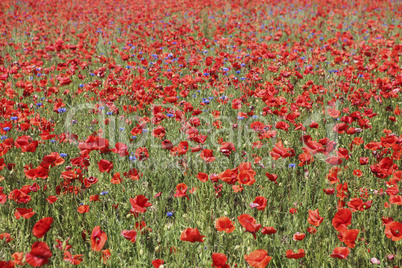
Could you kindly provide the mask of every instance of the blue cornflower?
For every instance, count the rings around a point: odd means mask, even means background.
[[[296,164],[288,164],[290,165],[287,167],[292,168],[296,167]]]
[[[102,196],[108,194],[108,191],[103,191],[99,194]]]
[[[10,127],[4,127],[3,130],[5,131],[9,131],[10,129]]]
[[[67,154],[65,153],[60,153],[60,156],[64,158],[65,157],[67,157]]]
[[[167,217],[172,217],[173,216],[173,212],[167,212],[166,216],[167,214]]]

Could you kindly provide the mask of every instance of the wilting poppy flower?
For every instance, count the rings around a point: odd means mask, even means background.
[[[330,255],[332,258],[345,259],[346,259],[350,252],[350,249],[346,247],[336,247],[333,251],[334,252]]]
[[[181,241],[185,241],[193,243],[196,242],[204,242],[203,239],[206,236],[200,235],[200,234],[197,228],[188,228],[184,230],[181,235],[180,238]]]
[[[110,171],[111,171],[113,167],[113,163],[107,160],[103,159],[101,160],[99,161],[101,162],[98,162],[99,171],[103,173],[104,172],[110,173]]]
[[[302,258],[306,255],[304,251],[304,249],[299,249],[297,253],[292,250],[287,250],[286,253],[286,257],[292,259],[297,259]]]
[[[123,237],[133,243],[137,242],[136,241],[137,232],[134,230],[123,230],[121,233]]]
[[[56,239],[54,240],[58,243],[53,246],[60,250],[65,251],[67,251],[71,249],[72,247],[69,243],[70,237],[65,241],[64,242],[59,240],[60,239]]]
[[[338,231],[339,231],[343,229],[348,227],[347,226],[351,224],[352,214],[351,210],[347,209],[340,208],[332,220],[332,223],[335,229]]]
[[[314,210],[310,210],[308,211],[309,215],[308,217],[308,221],[311,225],[318,226],[321,224],[324,218],[319,215],[318,209]]]
[[[145,213],[147,209],[145,208],[153,205],[147,201],[150,200],[143,195],[139,195],[134,198],[130,198],[130,203],[134,211],[140,213]]]
[[[235,227],[232,222],[228,217],[221,217],[217,219],[215,223],[215,228],[219,231],[223,231],[227,233],[230,233],[234,231],[235,229]]]
[[[267,235],[265,234],[271,235],[269,234],[274,234],[278,231],[274,228],[272,227],[263,227],[261,230],[262,234]]]
[[[154,260],[151,262],[154,267],[154,268],[158,268],[165,263],[164,262],[162,259],[157,259],[155,260]]]
[[[44,265],[48,263],[50,258],[52,257],[52,253],[50,249],[46,243],[42,242],[38,241],[40,242],[35,242],[32,246],[31,251],[25,255],[25,262],[34,267],[39,267]]]
[[[40,238],[44,236],[50,229],[53,222],[54,221],[52,217],[47,217],[40,220],[34,225],[33,230],[33,235],[38,238]]]
[[[212,256],[212,267],[217,268],[227,268],[231,267],[227,264],[226,265],[227,259],[227,258],[225,254],[219,253],[213,253]]]
[[[267,266],[271,260],[273,258],[269,256],[267,251],[265,250],[260,249],[250,253],[249,255],[245,255],[244,258],[251,267],[263,268]]]
[[[107,240],[107,234],[101,230],[100,226],[97,226],[93,228],[91,236],[91,244],[92,250],[100,252],[99,251],[102,249],[105,244]]]
[[[316,228],[312,227],[308,227],[307,230],[307,232],[311,234],[315,234],[317,232]]]
[[[393,222],[386,224],[385,233],[386,237],[392,240],[393,241],[398,241],[402,239],[402,223],[394,221]]]
[[[101,251],[101,255],[103,260],[103,263],[106,264],[111,255],[111,253],[109,249],[106,249]]]
[[[64,251],[64,256],[63,260],[70,263],[74,265],[79,265],[83,260],[83,254],[77,255],[72,255],[70,252],[66,251],[65,253]]]

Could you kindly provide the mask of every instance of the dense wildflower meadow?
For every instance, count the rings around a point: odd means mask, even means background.
[[[402,2],[398,1],[216,0],[105,0],[93,1],[59,0],[2,0],[0,8],[0,267],[104,267],[316,267],[397,267],[402,264],[402,194],[400,190],[402,177],[402,29]]]

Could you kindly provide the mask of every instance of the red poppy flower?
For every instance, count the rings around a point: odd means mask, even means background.
[[[35,213],[32,208],[16,208],[17,211],[15,211],[14,215],[16,219],[20,219],[22,217],[26,219],[28,219],[32,217]]]
[[[312,227],[308,227],[307,230],[307,232],[311,234],[315,234],[317,232],[316,228]]]
[[[88,212],[90,211],[88,210],[90,210],[88,205],[83,205],[79,206],[77,210],[80,214],[84,214]]]
[[[208,180],[208,174],[200,172],[199,172],[197,176],[196,177],[202,182],[207,182]]]
[[[110,171],[111,171],[113,167],[113,163],[107,160],[103,159],[98,162],[99,171],[102,173],[105,172],[110,173]]]
[[[275,183],[276,184],[278,184],[277,181],[278,176],[275,174],[271,174],[268,172],[265,173],[265,174],[269,180]]]
[[[332,258],[345,259],[346,259],[350,252],[350,249],[346,247],[336,247],[333,251],[334,252],[330,255]]]
[[[160,139],[161,139],[166,135],[166,131],[164,127],[160,125],[154,129],[152,133],[152,136],[156,137]]]
[[[92,250],[97,251],[99,252],[103,247],[105,244],[107,240],[107,234],[101,230],[100,226],[95,226],[92,231],[91,238],[91,244]]]
[[[154,267],[154,268],[158,268],[164,264],[164,261],[161,259],[157,259],[155,260],[154,260],[151,262]]]
[[[198,228],[188,228],[184,230],[181,235],[180,238],[181,241],[185,241],[193,243],[196,242],[204,242],[203,239],[206,236],[200,235]]]
[[[271,235],[269,234],[274,234],[278,231],[273,227],[265,227],[261,229],[262,234],[267,235],[265,234]]]
[[[385,233],[386,237],[392,240],[393,241],[398,241],[402,239],[402,223],[394,221],[393,222],[386,224]]]
[[[4,239],[5,239],[6,243],[8,243],[12,241],[13,239],[9,233],[4,233],[0,234],[0,241]]]
[[[112,184],[119,184],[123,181],[120,175],[120,173],[115,173],[112,178],[111,181]]]
[[[137,148],[135,152],[135,156],[139,161],[143,161],[148,159],[149,158],[149,154],[147,148],[143,147],[138,147],[140,148]]]
[[[189,198],[187,194],[187,192],[188,188],[186,184],[182,183],[181,183],[176,186],[176,194],[175,192],[174,197],[186,197],[189,201]]]
[[[318,226],[321,224],[324,218],[319,215],[318,209],[314,210],[310,210],[308,211],[309,215],[308,217],[308,221],[311,225]]]
[[[366,165],[367,164],[369,159],[367,158],[369,157],[360,157],[359,160],[360,165]]]
[[[132,211],[133,210],[138,213],[145,213],[147,209],[145,208],[153,205],[147,201],[150,200],[143,195],[139,195],[134,198],[130,198],[130,203],[132,207]]]
[[[249,185],[250,185],[254,184],[256,180],[254,178],[255,172],[251,170],[244,170],[240,172],[239,173],[237,177],[240,184]]]
[[[215,228],[219,231],[223,231],[227,233],[230,233],[234,231],[235,229],[235,227],[232,222],[228,217],[221,217],[217,219],[215,223]]]
[[[334,227],[337,231],[347,228],[348,225],[351,225],[352,214],[351,210],[342,208],[340,208],[332,220],[332,223]]]
[[[129,155],[129,152],[126,150],[128,150],[128,146],[123,143],[118,142],[115,144],[115,148],[112,149],[112,153],[113,152],[120,155],[122,157]]]
[[[25,261],[29,264],[34,267],[39,267],[44,265],[48,263],[50,258],[52,257],[52,253],[50,249],[46,243],[42,242],[39,241],[34,243],[31,248],[31,251],[25,255]]]
[[[294,241],[300,241],[304,239],[306,235],[304,233],[300,233],[298,232],[294,234],[292,238]]]
[[[225,254],[219,253],[213,253],[212,256],[212,267],[217,268],[230,268],[230,267],[227,263],[226,265],[227,259],[227,258]]]
[[[256,238],[256,234],[255,234],[262,226],[263,225],[259,224],[256,223],[256,219],[251,216],[247,214],[243,214],[238,217],[239,222],[246,230],[246,231],[251,233],[254,237],[255,240]]]
[[[244,258],[251,267],[261,268],[265,268],[269,263],[271,261],[272,257],[269,256],[267,251],[265,250],[260,249],[250,253],[249,255],[245,255]]]
[[[173,149],[174,146],[173,145],[169,140],[165,140],[163,141],[162,142],[162,148],[171,151],[169,150]]]
[[[52,217],[47,217],[40,220],[34,225],[33,230],[33,235],[38,238],[42,238],[50,229],[53,222],[54,221]]]
[[[296,214],[298,210],[295,208],[291,208],[290,207],[289,212],[294,215],[295,214]]]
[[[186,154],[186,152],[187,152],[189,148],[188,143],[187,141],[182,141],[178,144],[177,149],[177,153],[180,155]]]
[[[201,153],[200,156],[202,159],[208,163],[214,162],[215,160],[215,158],[213,154],[213,150],[208,149],[204,149]]]
[[[296,253],[291,250],[287,250],[286,253],[286,257],[290,259],[297,259],[302,258],[306,255],[304,251],[304,249],[299,249],[297,253]]]
[[[335,193],[335,189],[333,188],[329,188],[331,189],[324,189],[322,190],[326,193],[324,194],[331,195]]]
[[[350,248],[354,248],[355,246],[355,241],[358,235],[359,231],[358,229],[342,229],[338,235],[338,239],[342,242],[343,242]]]
[[[133,243],[137,242],[136,241],[137,232],[134,230],[123,230],[121,233],[122,236],[126,239]]]
[[[229,142],[222,142],[221,145],[220,152],[227,156],[229,156],[230,155],[232,151],[236,151],[235,147],[234,147],[233,143]]]
[[[265,197],[261,196],[257,196],[254,201],[250,205],[251,208],[256,208],[261,211],[265,209],[267,204],[267,199]]]
[[[132,180],[139,180],[143,175],[143,173],[139,173],[139,170],[134,168],[132,169],[127,172],[123,173],[123,174],[126,178],[130,178]]]

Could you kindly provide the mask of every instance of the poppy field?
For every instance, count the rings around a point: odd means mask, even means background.
[[[400,62],[402,54],[402,1],[361,1],[189,0],[103,0],[97,1],[3,0],[0,6],[0,267],[160,267],[399,267],[402,263],[402,194],[400,190],[402,175],[402,75]]]

